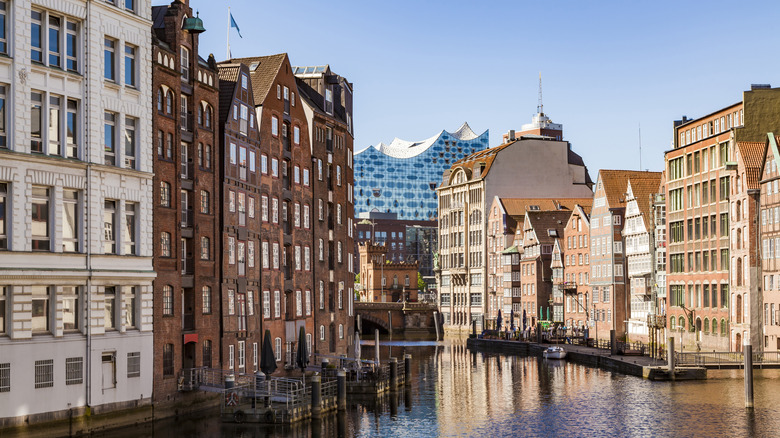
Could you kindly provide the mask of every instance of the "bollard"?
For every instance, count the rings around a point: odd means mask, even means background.
[[[610,354],[614,356],[614,355],[618,355],[617,354],[616,331],[614,329],[610,330]]]
[[[433,322],[436,334],[436,341],[439,341],[439,315],[438,311],[434,311],[433,316]]]
[[[321,368],[322,372],[321,374],[326,377],[329,375],[329,371],[328,368],[329,364],[329,360],[325,358],[321,360]]]
[[[339,411],[346,411],[346,396],[347,392],[346,381],[346,373],[344,369],[339,369],[337,373],[337,406]]]
[[[675,376],[675,344],[674,337],[671,335],[668,339],[667,352],[667,356],[668,370],[670,379],[674,380]]]
[[[380,349],[379,334],[379,330],[375,328],[375,360],[376,366],[379,366],[380,362]]]
[[[341,411],[337,413],[337,437],[342,438],[347,437],[346,430],[347,430],[346,425],[347,424],[346,413],[345,411]]]
[[[388,319],[389,333],[392,338],[393,331],[392,316],[392,312],[390,311],[387,312],[388,316]]]
[[[389,395],[390,407],[390,415],[391,419],[397,419],[398,415],[398,401],[399,403],[398,397],[399,399],[397,392],[391,392],[390,397]]]
[[[405,410],[407,411],[411,411],[412,409],[412,399],[411,390],[410,388],[406,388],[404,394],[404,398]]]
[[[475,338],[476,336],[476,321],[474,320],[472,320],[472,334]]]
[[[410,385],[411,383],[411,362],[412,356],[409,354],[405,354],[404,357],[404,381],[405,385]]]
[[[745,375],[744,381],[745,387],[745,407],[748,409],[754,409],[753,384],[753,373],[752,350],[752,346],[749,337],[746,337],[743,348]]]
[[[391,391],[395,391],[398,384],[398,375],[397,371],[398,361],[396,357],[390,357],[389,362],[390,360],[390,387]]]
[[[322,409],[321,388],[321,375],[316,374],[311,377],[311,413],[312,417],[317,418],[321,416]]]
[[[541,323],[537,323],[537,328],[536,332],[537,336],[537,343],[540,344],[542,343],[542,327]]]

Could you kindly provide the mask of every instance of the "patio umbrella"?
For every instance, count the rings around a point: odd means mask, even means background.
[[[309,363],[307,346],[306,343],[306,336],[304,326],[300,326],[299,335],[296,357],[296,366],[301,369],[302,373],[305,373],[305,369]]]
[[[547,307],[547,320],[550,321],[550,307]]]
[[[360,336],[360,332],[356,330],[355,335],[355,360],[356,358],[359,362],[361,358],[361,351]]]
[[[500,330],[502,322],[502,314],[500,308],[498,311],[496,322],[496,329],[499,330]]]
[[[522,317],[523,331],[527,330],[526,329],[527,323],[527,314],[525,309],[524,308]]]
[[[273,348],[271,338],[270,330],[266,329],[264,336],[261,358],[260,366],[260,370],[266,375],[266,380],[275,371],[277,367]]]
[[[514,313],[513,308],[510,312],[510,330],[514,331],[515,327],[514,320]]]

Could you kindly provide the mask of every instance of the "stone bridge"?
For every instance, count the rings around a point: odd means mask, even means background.
[[[437,309],[434,304],[420,303],[401,303],[393,302],[389,303],[375,302],[355,302],[356,320],[363,339],[369,339],[377,328],[381,334],[386,334],[428,338],[436,338],[436,328],[434,324],[434,313]]]

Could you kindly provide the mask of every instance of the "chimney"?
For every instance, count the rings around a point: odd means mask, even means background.
[[[515,134],[515,130],[509,130],[508,135],[508,141],[512,141],[516,140]]]
[[[767,89],[771,89],[771,85],[769,84],[751,84],[751,91],[758,90]]]

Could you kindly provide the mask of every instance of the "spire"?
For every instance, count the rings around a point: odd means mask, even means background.
[[[537,111],[539,114],[543,114],[543,109],[542,88],[542,81],[541,72],[539,72],[539,89],[538,104]]]

